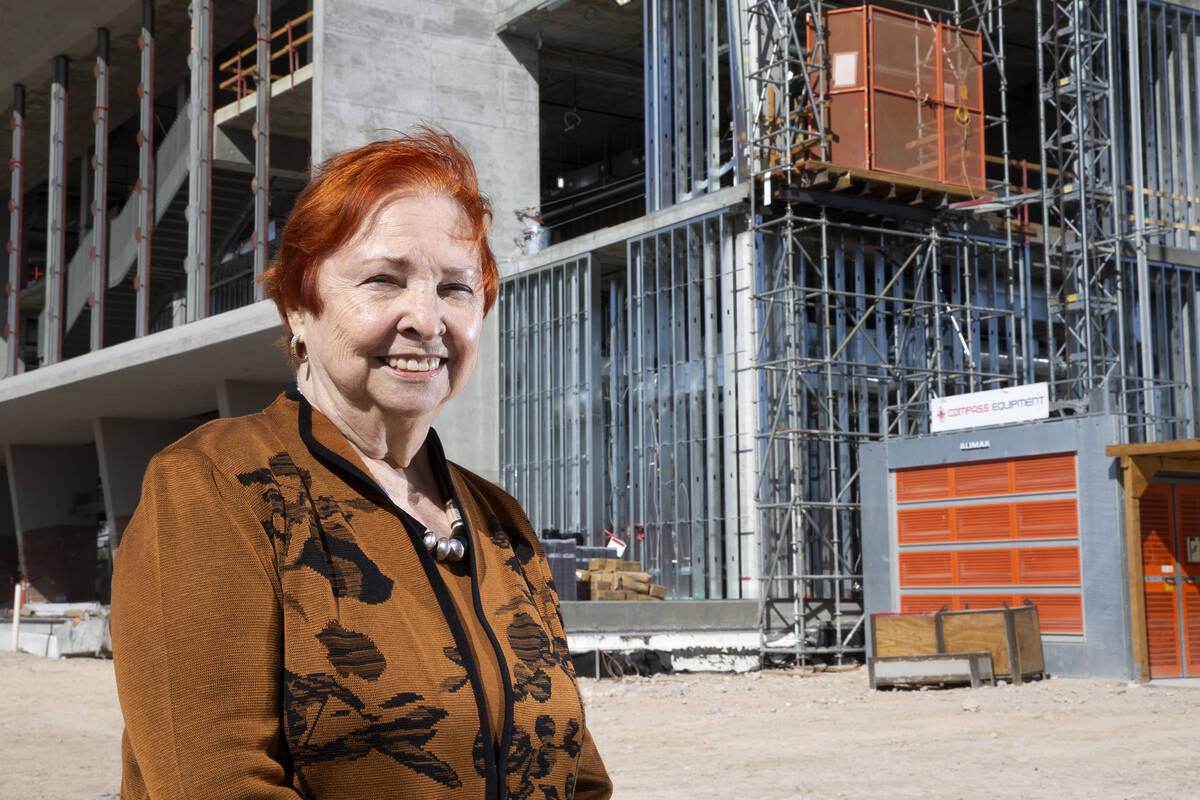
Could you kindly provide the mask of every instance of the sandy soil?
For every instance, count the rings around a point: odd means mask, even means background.
[[[1200,766],[1200,689],[1145,687],[1111,682],[1061,679],[997,688],[870,692],[865,670],[808,677],[771,673],[740,675],[690,674],[581,682],[594,735],[617,786],[616,796],[655,800],[739,796],[755,798],[1139,798],[1184,797],[1195,791],[1195,772]],[[119,783],[120,718],[110,661],[44,659],[0,651],[0,737],[5,752],[0,772],[0,797],[9,800],[115,798]]]

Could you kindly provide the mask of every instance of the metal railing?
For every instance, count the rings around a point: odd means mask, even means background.
[[[310,42],[314,35],[312,23],[314,12],[310,10],[288,21],[271,33],[271,82],[287,76],[293,76],[303,65],[304,45]],[[253,44],[241,50],[218,66],[219,73],[229,75],[218,84],[218,90],[233,92],[238,103],[256,91],[259,81],[257,73],[258,67],[254,57],[257,45]],[[274,64],[280,58],[286,58],[286,70],[276,75]],[[274,49],[278,39],[283,39],[280,49]]]

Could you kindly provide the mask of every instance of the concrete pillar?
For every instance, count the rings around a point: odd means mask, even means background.
[[[106,516],[110,525],[111,540],[114,547],[119,546],[120,536],[130,519],[140,499],[143,476],[150,459],[160,450],[186,434],[194,427],[192,423],[175,420],[157,420],[118,418],[97,418],[92,421]]]
[[[12,502],[9,489],[8,472],[6,468],[0,466],[0,592],[8,592],[0,596],[12,597],[12,587],[16,580],[19,570],[19,562],[15,522]]]
[[[94,70],[96,81],[96,102],[93,114],[94,130],[94,153],[90,165],[93,171],[93,191],[90,206],[92,222],[92,245],[90,251],[92,286],[90,297],[90,350],[97,350],[103,348],[104,314],[108,256],[107,250],[108,228],[107,200],[109,79],[108,70],[109,32],[101,27],[97,32],[96,64]]]
[[[142,0],[142,29],[138,40],[140,52],[140,79],[137,89],[139,100],[139,127],[137,135],[139,173],[135,189],[138,195],[138,225],[134,233],[138,244],[136,273],[133,286],[136,298],[135,335],[141,337],[149,332],[149,318],[151,237],[155,222],[154,201],[155,180],[154,175],[154,75],[155,71],[154,54],[155,19],[153,0]]]
[[[43,363],[47,365],[58,363],[62,357],[64,299],[66,286],[66,203],[67,133],[68,95],[68,58],[59,55],[53,60],[50,96],[50,128],[48,182],[48,197],[45,306],[42,313],[45,329],[44,347],[41,352]]]
[[[23,171],[25,124],[25,90],[23,85],[17,83],[13,88],[13,108],[10,123],[12,133],[10,195],[8,204],[9,216],[9,236],[6,246],[8,257],[8,279],[5,286],[7,314],[3,332],[8,348],[0,374],[15,375],[18,371],[22,329],[20,317],[20,291],[22,287],[22,276],[24,199],[23,192]]]
[[[187,318],[189,322],[207,317],[209,306],[209,279],[211,240],[211,176],[213,141],[212,72],[212,54],[213,8],[211,0],[191,0],[192,50],[189,56],[190,86],[191,143],[188,166],[188,255],[184,265],[188,280]]]
[[[254,249],[254,296],[256,301],[264,299],[263,286],[258,279],[268,267],[269,214],[270,112],[271,84],[271,0],[258,0],[258,10],[254,20],[257,33],[256,62],[256,101],[255,121],[252,133],[255,141],[255,175],[252,181],[252,188],[255,198],[253,245]]]
[[[31,585],[30,598],[36,602],[63,602],[90,601],[96,598],[97,509],[94,501],[98,477],[97,460],[93,448],[85,446],[6,445],[5,456],[21,570]]]
[[[759,473],[756,461],[756,441],[758,410],[757,382],[753,370],[747,368],[754,352],[757,334],[752,294],[754,285],[755,265],[752,232],[744,231],[736,235],[734,241],[734,311],[736,318],[734,353],[741,357],[734,379],[737,385],[736,410],[737,452],[736,475],[730,473],[731,462],[726,462],[726,481],[737,481],[741,519],[734,534],[726,537],[726,559],[730,559],[736,552],[740,563],[740,585],[737,590],[727,582],[727,598],[757,599],[761,595],[762,545],[761,521],[756,500]]]
[[[217,403],[220,417],[225,418],[252,414],[262,410],[276,399],[279,393],[287,388],[284,384],[230,380],[221,380],[217,386]]]

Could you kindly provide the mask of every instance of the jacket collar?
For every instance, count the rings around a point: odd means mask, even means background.
[[[382,506],[391,506],[392,502],[374,479],[359,454],[332,421],[312,405],[294,383],[285,393],[287,399],[296,403],[297,427],[300,438],[310,453],[344,480]],[[461,508],[462,504],[457,494],[465,489],[452,473],[451,467],[447,461],[439,438],[434,429],[430,428],[424,444],[439,488],[444,498],[453,495]]]

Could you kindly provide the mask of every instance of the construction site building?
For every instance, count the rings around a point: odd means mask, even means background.
[[[1154,663],[1157,632],[1174,625],[1180,670],[1200,669],[1200,580],[1176,548],[1170,623],[1145,601],[1142,539],[1132,535],[1144,486],[1122,507],[1136,459],[1168,447],[1170,488],[1193,480],[1184,442],[1200,433],[1200,3],[1147,0],[955,0],[858,5],[810,0],[530,0],[470,3],[303,0],[75,3],[69,21],[39,7],[13,14],[0,86],[12,85],[12,195],[0,434],[13,514],[0,513],[0,538],[47,597],[90,588],[97,561],[80,549],[102,519],[116,544],[150,453],[205,418],[251,410],[288,380],[275,313],[253,284],[312,162],[423,118],[442,123],[469,146],[497,212],[493,238],[503,278],[471,390],[444,412],[450,456],[499,482],[522,502],[535,528],[621,549],[668,589],[667,608],[750,609],[758,662],[841,662],[865,656],[867,613],[1026,600],[1037,605],[1060,671],[1129,675]],[[930,410],[946,397],[1045,385],[1040,417],[951,443]],[[1075,656],[1106,636],[1106,624],[1123,631],[1121,658],[1101,663]],[[1183,490],[1169,488],[1169,525],[1177,549],[1186,539]],[[947,523],[946,533],[900,531],[918,517]],[[1002,507],[974,539],[958,523]],[[1041,530],[1020,520],[1049,510],[1057,524]],[[1008,482],[965,488],[980,469]],[[968,569],[984,559],[1009,564],[1008,572]],[[919,471],[930,494],[905,494]],[[1084,514],[1093,496],[1114,512]],[[271,92],[255,90],[270,62]]]

